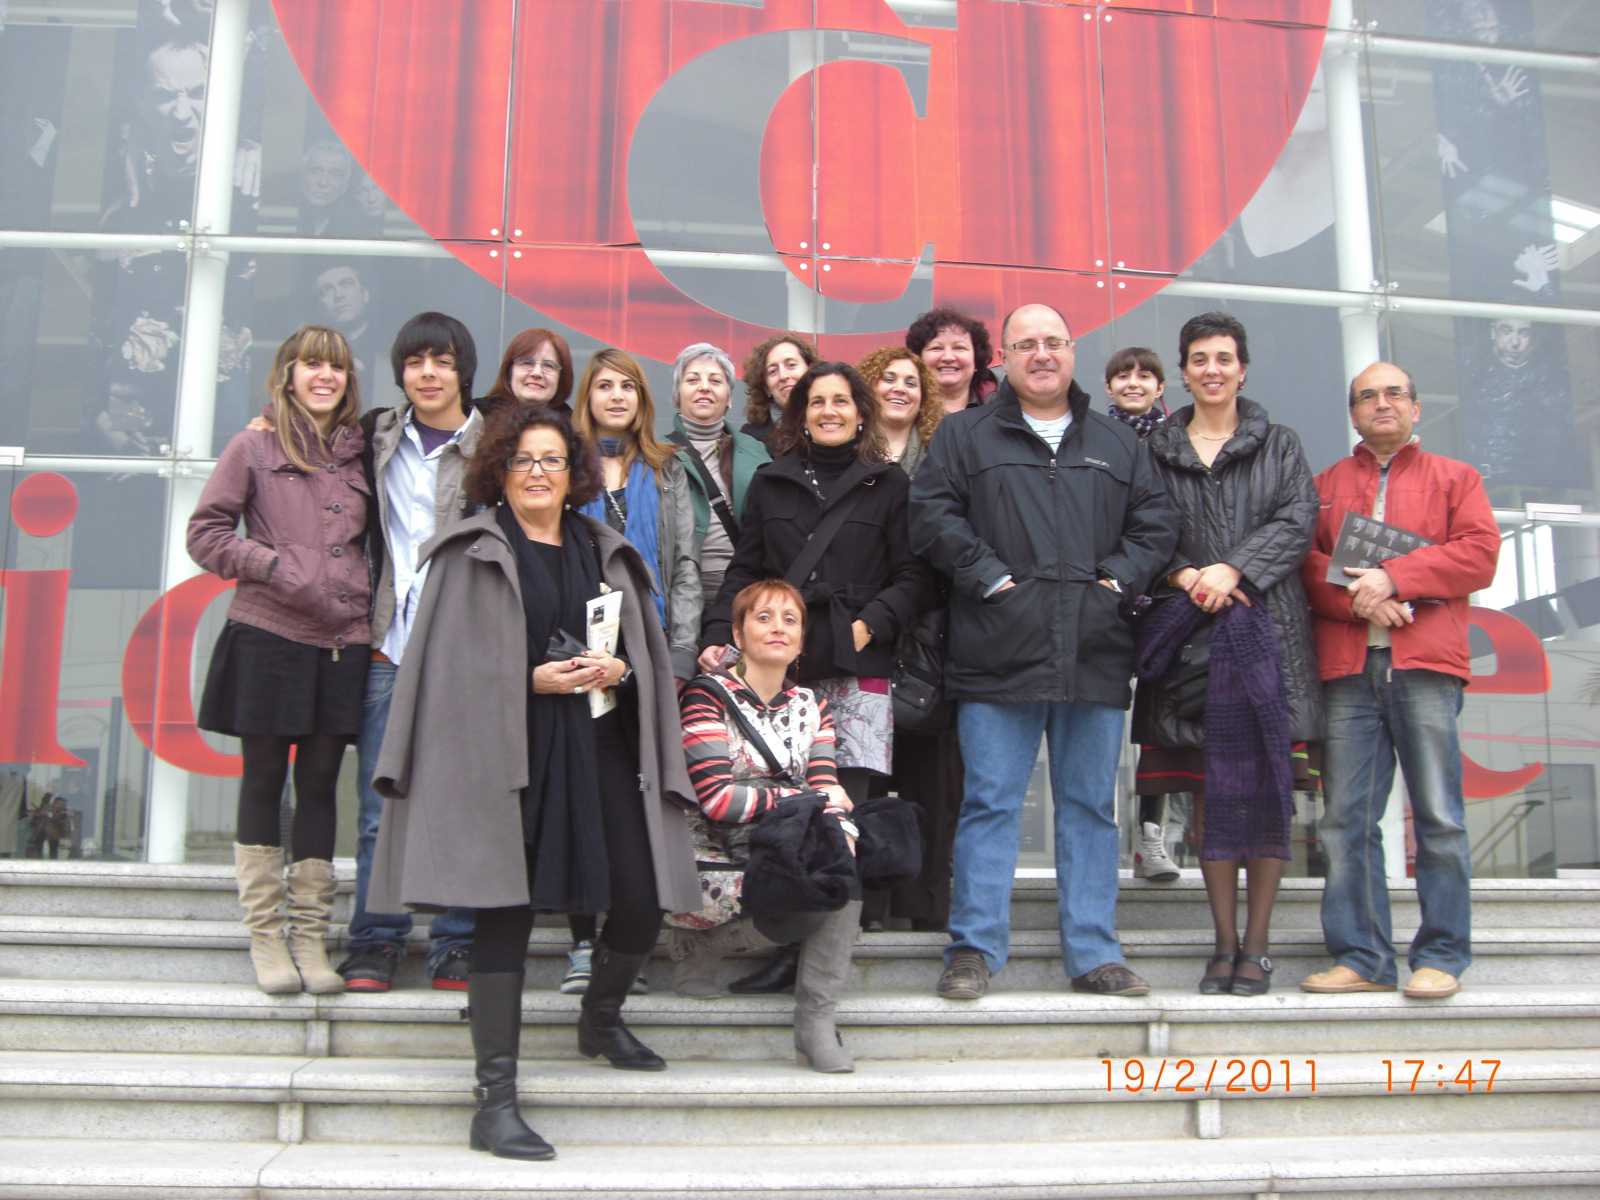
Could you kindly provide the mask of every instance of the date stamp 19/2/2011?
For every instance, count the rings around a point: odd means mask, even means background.
[[[1099,1059],[1105,1070],[1106,1092],[1196,1094],[1264,1094],[1269,1092],[1315,1094],[1318,1090],[1318,1060],[1314,1058],[1159,1058]],[[1471,1094],[1492,1092],[1503,1060],[1490,1058],[1441,1060],[1415,1058],[1384,1058],[1374,1060],[1373,1083],[1381,1080],[1388,1094]]]

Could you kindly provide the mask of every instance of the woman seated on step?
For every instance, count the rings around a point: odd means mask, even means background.
[[[824,815],[838,821],[853,845],[852,803],[837,779],[834,727],[826,700],[786,679],[803,646],[806,614],[801,593],[784,579],[769,579],[744,586],[731,603],[732,639],[741,656],[734,665],[694,677],[681,697],[685,757],[700,809],[689,817],[699,863],[745,866],[751,832],[761,817],[801,794],[825,793]],[[848,980],[861,904],[857,888],[854,897],[834,912],[737,917],[709,930],[671,929],[669,936],[675,987],[680,995],[717,996],[720,958],[736,951],[755,952],[798,941],[801,945],[795,989],[794,1041],[799,1060],[824,1073],[852,1072],[853,1066],[833,1023],[838,999]]]

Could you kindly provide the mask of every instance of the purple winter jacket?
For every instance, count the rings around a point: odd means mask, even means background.
[[[188,524],[187,549],[196,563],[220,577],[239,580],[227,617],[301,643],[330,648],[370,644],[370,581],[365,546],[366,516],[370,496],[360,461],[364,438],[359,428],[340,428],[332,437],[330,466],[307,474],[289,463],[275,433],[245,430],[229,440]],[[242,538],[236,530],[241,515],[246,528]]]

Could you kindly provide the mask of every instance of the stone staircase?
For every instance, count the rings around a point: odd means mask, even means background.
[[[1318,881],[1287,880],[1275,919],[1276,990],[1263,998],[1203,997],[1193,990],[1211,939],[1199,878],[1159,887],[1124,879],[1119,918],[1131,964],[1155,985],[1150,997],[1117,1001],[1067,992],[1055,944],[1053,882],[1023,877],[1014,889],[1015,956],[986,1000],[963,1006],[932,995],[943,935],[866,934],[840,1020],[859,1067],[853,1076],[820,1076],[794,1065],[787,996],[688,1001],[672,994],[665,960],[652,967],[653,994],[629,1000],[630,1025],[672,1064],[664,1074],[619,1073],[575,1054],[575,999],[553,990],[565,963],[565,928],[536,928],[530,951],[521,1091],[528,1118],[561,1152],[554,1164],[508,1163],[465,1149],[472,1072],[460,994],[427,990],[416,953],[386,996],[266,997],[252,986],[230,873],[224,868],[0,861],[0,1198],[244,1197],[417,1200],[433,1197],[741,1197],[822,1200],[833,1197],[1338,1196],[1600,1198],[1600,880],[1487,880],[1474,884],[1476,960],[1461,994],[1446,1003],[1410,1003],[1396,994],[1311,998],[1293,984],[1325,963],[1317,917]],[[1413,891],[1398,885],[1391,894],[1405,936],[1417,918]]]

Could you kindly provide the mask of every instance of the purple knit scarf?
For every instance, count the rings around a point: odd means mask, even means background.
[[[1214,617],[1210,638],[1204,731],[1205,803],[1202,858],[1208,860],[1272,857],[1288,859],[1293,787],[1288,707],[1283,687],[1278,640],[1262,600],[1255,595],[1251,606],[1235,603]],[[1185,597],[1170,597],[1155,605],[1141,620],[1137,637],[1136,669],[1140,682],[1151,683],[1163,677],[1179,649],[1204,619],[1204,613]]]

